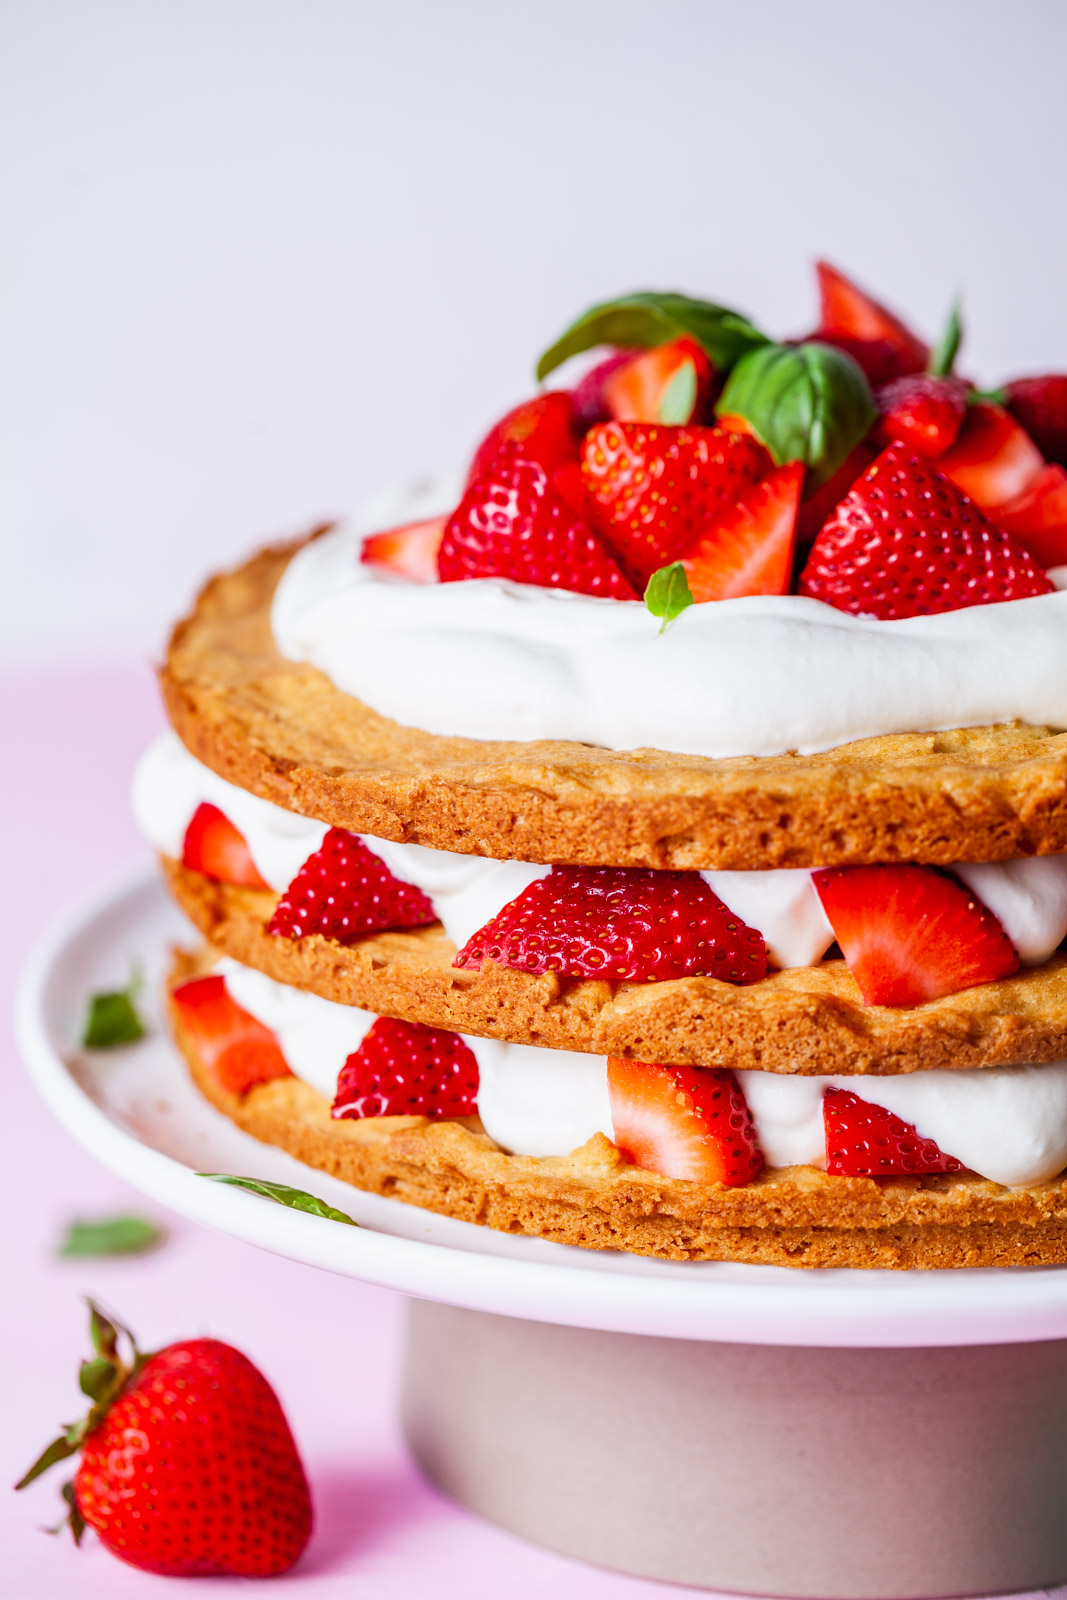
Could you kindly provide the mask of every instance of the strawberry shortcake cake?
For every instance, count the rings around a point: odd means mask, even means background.
[[[467,1220],[596,1249],[813,1267],[949,1267],[1067,1263],[1067,413],[1067,376],[1028,377],[985,392],[958,374],[959,312],[933,349],[842,274],[820,262],[821,322],[810,337],[776,343],[736,311],[676,294],[638,292],[587,311],[542,355],[536,375],[581,370],[516,407],[481,441],[463,481],[424,485],[213,578],[173,634],[160,680],[172,730],[147,751],[134,780],[134,808],[175,896],[206,943],[175,957],[169,1001],[176,1037],[201,1091],[242,1128],[355,1185]]]

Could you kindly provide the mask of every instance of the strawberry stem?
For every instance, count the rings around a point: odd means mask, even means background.
[[[931,352],[928,366],[928,370],[931,375],[943,377],[951,376],[962,338],[961,300],[958,295],[952,303],[943,333],[938,343]]]

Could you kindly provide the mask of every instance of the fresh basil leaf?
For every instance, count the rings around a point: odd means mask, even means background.
[[[951,307],[944,331],[937,345],[931,353],[928,365],[929,374],[937,376],[948,376],[952,374],[962,337],[961,306],[958,296]]]
[[[695,363],[691,360],[685,360],[671,378],[663,392],[658,411],[658,422],[665,425],[683,425],[689,422],[693,415],[697,400],[698,386]]]
[[[807,493],[826,482],[870,429],[877,415],[869,386],[860,366],[847,354],[831,346],[815,342],[795,346],[765,345],[742,357],[728,379],[715,408],[717,415],[738,414],[750,423],[780,466],[797,459],[808,468]]]
[[[680,560],[655,571],[649,581],[644,594],[644,602],[652,615],[661,619],[660,634],[686,609],[695,602],[690,589],[684,565]]]
[[[89,1012],[82,1038],[82,1046],[88,1048],[111,1048],[135,1042],[144,1037],[146,1030],[136,1008],[135,1000],[143,984],[143,978],[139,968],[132,969],[130,981],[125,990],[100,992],[91,996]]]
[[[77,1221],[70,1224],[58,1250],[60,1257],[94,1257],[142,1253],[159,1244],[165,1237],[164,1230],[154,1223],[131,1214],[111,1218],[88,1221]]]
[[[305,1191],[283,1184],[239,1176],[215,1173],[197,1173],[196,1175],[221,1183],[239,1187],[288,1207],[317,1216],[353,1226],[359,1226],[353,1219],[343,1212],[330,1206],[325,1202]]]
[[[539,382],[571,356],[600,345],[649,348],[688,333],[704,349],[718,374],[726,373],[745,352],[766,342],[765,337],[742,315],[719,305],[670,292],[641,291],[593,307],[581,315],[541,357],[535,371]]]

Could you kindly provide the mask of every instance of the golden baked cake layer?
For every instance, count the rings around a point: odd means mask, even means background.
[[[172,724],[193,754],[230,781],[284,807],[360,833],[502,859],[674,869],[758,869],[910,861],[943,865],[1067,851],[1067,734],[1038,726],[1006,726],[866,739],[818,755],[713,759],[643,750],[623,753],[563,742],[511,743],[440,737],[398,725],[338,689],[319,670],[280,657],[270,632],[270,602],[278,580],[297,545],[265,550],[234,571],[212,578],[172,637],[160,680]]]
[[[682,1065],[721,1066],[806,1075],[883,1074],[1052,1061],[1067,1057],[1067,954],[1059,953],[1044,965],[907,1009],[864,1005],[856,981],[840,959],[772,974],[743,988],[708,977],[612,985],[602,980],[569,981],[552,974],[537,976],[487,962],[479,972],[452,968],[455,947],[439,926],[366,936],[348,947],[316,935],[294,941],[265,931],[278,899],[272,892],[225,886],[164,858],[166,879],[179,904],[204,936],[223,953],[274,978],[327,999],[415,1022],[520,1043]]]

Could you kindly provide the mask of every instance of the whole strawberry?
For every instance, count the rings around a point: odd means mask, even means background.
[[[312,1531],[312,1511],[308,1486],[295,1443],[275,1393],[260,1372],[237,1349],[213,1339],[188,1339],[147,1355],[139,1351],[131,1335],[90,1302],[94,1357],[81,1365],[80,1386],[93,1403],[86,1419],[65,1428],[16,1486],[23,1488],[56,1462],[82,1452],[73,1482],[65,1486],[69,1524],[77,1542],[88,1524],[111,1552],[138,1569],[162,1575],[268,1577],[287,1571],[302,1554]],[[118,1352],[123,1333],[131,1346],[129,1361]]]
[[[1067,466],[1067,374],[1046,374],[1016,379],[1003,386],[1003,404],[1028,433],[1047,461]]]

